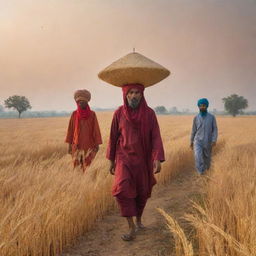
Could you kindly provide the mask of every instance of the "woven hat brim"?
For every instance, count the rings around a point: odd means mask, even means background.
[[[126,84],[133,84],[138,83],[144,85],[144,87],[148,87],[153,85],[161,81],[170,75],[170,71],[164,68],[160,68],[134,67],[127,67],[125,68],[120,68],[109,70],[105,70],[101,71],[98,75],[99,78],[106,82],[118,87],[121,87]]]

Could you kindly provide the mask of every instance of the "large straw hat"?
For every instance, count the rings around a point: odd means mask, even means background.
[[[98,76],[102,80],[115,86],[121,87],[126,84],[131,84],[138,83],[143,85],[147,87],[151,86],[159,82],[165,78],[170,74],[170,71],[165,68],[159,64],[153,61],[138,53],[134,52],[125,56],[114,62],[99,73]]]

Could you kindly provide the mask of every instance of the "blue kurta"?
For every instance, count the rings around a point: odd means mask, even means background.
[[[212,143],[217,141],[218,132],[216,120],[214,115],[207,113],[204,117],[199,114],[194,117],[191,136],[191,141],[194,145],[194,151],[196,168],[199,173],[203,173],[205,170],[210,168],[211,156],[211,151]]]

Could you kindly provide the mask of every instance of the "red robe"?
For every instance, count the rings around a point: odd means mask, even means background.
[[[123,197],[132,198],[136,198],[138,195],[146,198],[150,197],[153,185],[156,183],[153,172],[153,160],[165,161],[164,152],[159,128],[156,116],[154,112],[151,108],[147,107],[144,116],[147,120],[147,126],[145,130],[144,139],[144,143],[140,131],[140,126],[136,126],[126,118],[123,113],[123,105],[114,113],[112,124],[109,143],[107,153],[107,158],[110,160],[115,161],[116,165],[115,172],[115,179],[112,191],[113,195],[116,196],[121,193]],[[145,145],[147,148],[144,149]]]
[[[72,144],[72,154],[74,165],[74,167],[80,165],[84,172],[87,166],[89,166],[96,155],[97,152],[93,149],[99,145],[102,144],[102,140],[99,126],[96,115],[94,111],[90,111],[90,114],[88,118],[79,120],[79,131],[76,136],[76,126],[77,118],[76,120],[77,110],[72,113],[70,120],[66,137],[65,142]]]
[[[121,215],[125,217],[137,216],[141,216],[147,200],[150,197],[153,185],[156,183],[153,172],[153,161],[155,160],[164,161],[164,152],[158,124],[154,111],[148,107],[144,95],[144,86],[139,84],[129,84],[122,86],[124,103],[114,114],[112,123],[109,143],[107,153],[107,158],[112,161],[115,161],[115,179],[112,191],[113,194],[116,198],[121,210]],[[127,96],[131,89],[136,89],[140,91],[142,97],[137,108],[133,109],[128,105]]]

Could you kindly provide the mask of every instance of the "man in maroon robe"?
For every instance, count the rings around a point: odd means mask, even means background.
[[[135,239],[135,231],[144,227],[141,221],[141,217],[148,198],[151,196],[152,187],[157,183],[153,175],[161,171],[161,164],[165,159],[161,136],[156,116],[153,110],[148,106],[144,97],[144,86],[139,84],[130,84],[122,86],[123,92],[123,105],[116,110],[113,117],[109,143],[107,153],[107,157],[110,161],[110,165],[109,170],[111,174],[115,176],[112,192],[113,196],[115,196],[120,208],[121,216],[126,217],[129,225],[129,232],[121,237],[124,241],[129,241]],[[134,215],[136,218],[136,226],[133,220]]]

